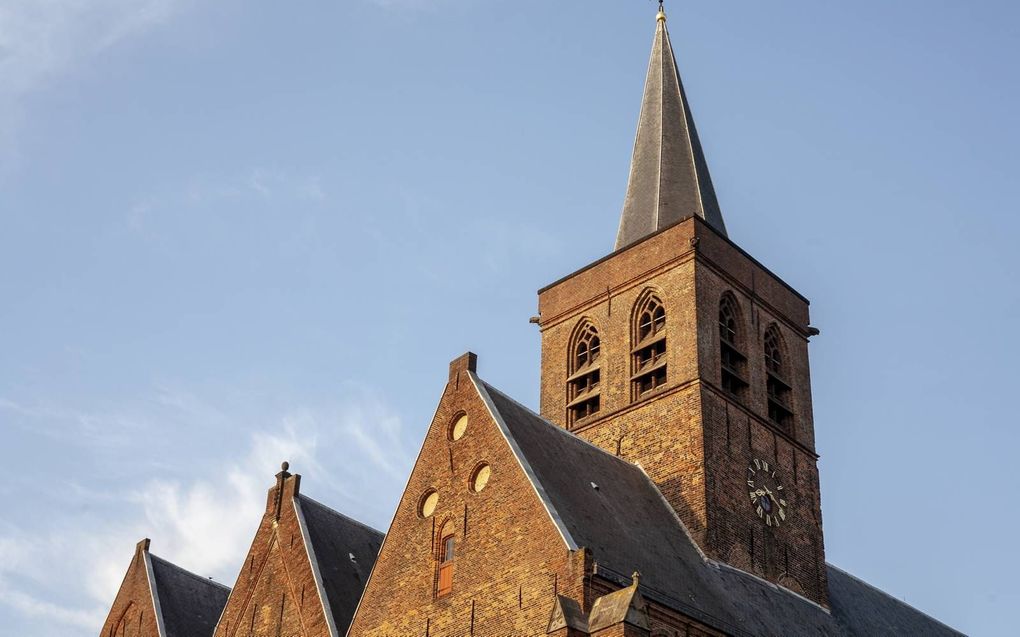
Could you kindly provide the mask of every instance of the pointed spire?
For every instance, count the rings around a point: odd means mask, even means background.
[[[697,214],[722,234],[726,235],[725,226],[677,67],[666,24],[666,15],[660,3],[655,36],[646,81],[633,153],[628,185],[615,249],[620,249],[678,221]]]

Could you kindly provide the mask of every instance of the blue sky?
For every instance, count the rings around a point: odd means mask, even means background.
[[[528,404],[538,405],[538,332],[530,323],[538,288],[611,251],[654,24],[654,2],[400,0],[288,3],[180,0],[4,0],[0,7],[0,404],[5,514],[0,522],[0,635],[95,635],[139,538],[152,536],[153,552],[229,585],[249,544],[279,461],[289,458],[309,495],[384,529],[445,381],[447,362],[468,348],[478,352],[483,377]],[[1016,470],[1020,445],[1015,405],[1020,312],[1017,196],[1019,9],[1015,2],[822,2],[669,2],[670,29],[731,237],[812,300],[813,323],[823,330],[810,349],[828,560],[972,635],[1009,635],[1020,600]]]

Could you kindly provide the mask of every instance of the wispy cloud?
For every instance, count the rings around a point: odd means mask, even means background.
[[[143,33],[168,19],[189,0],[6,0],[0,6],[0,93],[17,96],[38,89],[47,82],[75,65],[87,63],[90,57],[124,40]]]
[[[13,154],[15,134],[25,115],[22,100],[31,93],[44,88],[56,79],[77,67],[87,65],[99,53],[126,40],[139,36],[168,20],[192,0],[4,0],[0,5],[0,151],[6,160]]]
[[[318,174],[263,167],[254,167],[224,175],[196,175],[183,184],[173,184],[159,191],[150,193],[136,201],[128,210],[124,218],[126,226],[133,232],[152,238],[158,234],[154,229],[161,215],[171,214],[179,215],[181,210],[216,210],[221,215],[223,210],[233,210],[232,205],[249,205],[253,203],[260,203],[282,212],[292,210],[278,206],[297,202],[313,204],[327,200],[327,193]]]
[[[293,469],[305,475],[305,488],[337,508],[346,509],[370,499],[387,501],[398,492],[410,461],[400,420],[377,393],[363,387],[342,387],[342,399],[332,406],[296,407],[253,427],[245,417],[188,392],[159,387],[148,404],[179,411],[190,419],[208,419],[235,432],[249,431],[236,447],[203,456],[191,472],[146,480],[109,493],[78,481],[69,487],[81,509],[47,512],[44,528],[34,528],[20,521],[0,522],[0,608],[40,623],[40,634],[95,634],[122,579],[136,541],[151,536],[154,552],[198,573],[231,585],[265,507],[265,494],[282,459],[290,460]],[[73,408],[29,409],[6,398],[2,408],[20,410],[38,419],[50,414],[64,419]],[[350,493],[344,484],[367,475],[381,476],[365,491]],[[159,411],[151,419],[167,416]]]

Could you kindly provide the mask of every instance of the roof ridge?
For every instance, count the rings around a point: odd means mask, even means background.
[[[325,509],[329,512],[367,530],[371,531],[380,536],[385,536],[385,533],[382,532],[369,525],[339,511],[300,492],[297,497]]]
[[[568,430],[553,423],[523,404],[483,380],[479,379],[487,388],[499,394],[514,404],[523,409],[540,420],[552,429],[569,438],[575,440],[596,450],[602,454],[626,465],[644,474],[643,469],[637,464],[615,455]]]
[[[962,635],[960,631],[932,616],[926,612],[917,608],[909,603],[896,597],[872,584],[841,568],[829,562],[825,562],[826,566],[837,571],[876,592],[900,604],[942,626],[949,630]]]
[[[229,592],[233,588],[214,580],[209,577],[200,575],[184,568],[164,558],[149,552],[150,558],[171,567],[188,576],[204,583],[208,583],[224,589]]]
[[[814,606],[828,615],[833,616],[831,610],[820,604],[800,594],[781,585],[763,578],[753,573],[748,572],[727,563],[709,558],[708,563],[719,570],[725,569],[739,575],[748,577],[779,592],[791,595],[795,599],[809,604]]]

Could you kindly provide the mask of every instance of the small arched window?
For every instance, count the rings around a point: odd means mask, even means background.
[[[783,340],[777,325],[773,323],[766,331],[763,339],[764,355],[766,371],[766,387],[769,420],[788,433],[792,433],[793,410],[790,403],[791,387],[789,383],[789,372],[786,365]]]
[[[632,357],[632,395],[635,400],[663,386],[667,377],[666,352],[666,315],[663,303],[657,296],[651,293],[646,293],[639,300],[634,313],[634,323]]]
[[[598,412],[600,408],[601,356],[601,345],[598,332],[594,325],[586,320],[580,323],[571,340],[567,387],[568,424],[571,425]]]
[[[439,541],[437,558],[438,564],[438,571],[436,592],[437,596],[442,596],[452,592],[452,587],[454,571],[455,545],[455,536],[449,525],[445,525],[439,535]]]
[[[747,359],[744,353],[739,307],[732,293],[726,292],[721,298],[719,312],[719,333],[721,380],[722,386],[725,391],[738,399],[743,398],[748,384],[746,377],[746,367]]]

